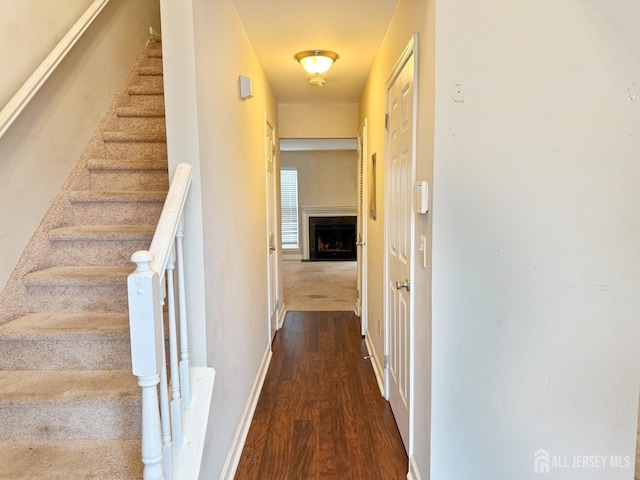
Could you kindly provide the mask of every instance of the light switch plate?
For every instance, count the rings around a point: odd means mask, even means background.
[[[419,240],[419,250],[421,253],[421,263],[423,268],[427,268],[427,245],[426,236],[424,235],[420,235]]]

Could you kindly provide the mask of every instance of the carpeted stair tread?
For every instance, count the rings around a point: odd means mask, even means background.
[[[164,91],[163,87],[152,85],[132,85],[127,88],[129,95],[164,95]]]
[[[119,117],[165,117],[165,111],[164,107],[134,107],[126,106],[124,107],[118,107],[116,110],[116,115]]]
[[[70,192],[69,196],[71,203],[102,202],[164,202],[168,191],[89,191],[74,191]]]
[[[47,245],[39,256],[20,271],[15,305],[2,305],[4,314],[0,328],[0,479],[27,480],[54,478],[109,480],[142,478],[140,434],[141,392],[131,368],[127,287],[127,277],[136,267],[129,261],[131,253],[150,243],[168,188],[161,38],[153,37],[128,79],[129,84],[112,103],[94,138],[83,155],[74,181],[65,186],[58,202],[64,215],[53,216],[39,241]]]
[[[49,232],[50,241],[125,241],[151,239],[156,227],[153,225],[75,225],[73,226],[54,229]]]
[[[21,340],[41,340],[68,338],[70,340],[82,339],[87,340],[98,340],[129,339],[129,319],[127,314],[110,313],[53,314],[43,313],[41,314],[30,314],[13,320],[0,326],[0,341]]]
[[[0,479],[16,480],[55,479],[129,480],[142,479],[142,463],[140,457],[140,440],[84,440],[44,441],[36,440],[34,441],[0,441]]]
[[[133,266],[63,266],[61,267],[52,267],[29,273],[24,278],[24,284],[28,287],[65,286],[125,286],[127,277],[134,269]]]
[[[138,131],[134,132],[128,131],[105,131],[103,134],[103,138],[105,142],[138,142],[143,143],[162,142],[166,142],[166,133],[161,131]]]
[[[163,74],[163,69],[161,65],[157,65],[159,66],[144,66],[138,67],[138,75],[143,76],[162,76]]]
[[[139,401],[140,389],[134,376],[128,370],[58,371],[10,370],[0,372],[0,396],[5,404],[19,402],[25,403],[44,402],[50,403],[59,402],[88,401]]]
[[[168,171],[167,160],[165,159],[115,159],[96,158],[87,160],[87,165],[90,170],[126,171],[133,170],[149,170]]]

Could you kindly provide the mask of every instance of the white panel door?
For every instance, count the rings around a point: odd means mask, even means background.
[[[267,214],[267,237],[268,259],[268,294],[269,340],[272,341],[278,328],[278,313],[277,284],[277,224],[276,220],[277,216],[276,185],[276,148],[274,128],[268,121],[265,121],[266,136],[265,141],[266,170]]]
[[[355,309],[355,314],[360,317],[361,327],[361,335],[365,337],[367,328],[367,306],[366,295],[367,291],[366,270],[367,261],[366,238],[366,224],[367,220],[366,209],[367,209],[366,202],[367,197],[366,190],[367,180],[366,176],[367,162],[366,144],[367,126],[366,118],[358,136],[358,205],[357,228],[357,295]]]
[[[414,176],[414,55],[410,54],[403,62],[388,86],[388,118],[386,174],[385,180],[388,194],[386,217],[387,301],[387,344],[388,348],[387,395],[406,449],[409,449],[410,396],[411,382],[410,362],[411,348],[411,314],[412,294],[410,290],[411,272],[411,257],[413,249],[413,240],[412,187]]]

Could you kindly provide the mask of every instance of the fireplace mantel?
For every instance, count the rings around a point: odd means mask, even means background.
[[[336,206],[318,205],[312,205],[308,206],[301,206],[302,216],[302,235],[303,259],[309,260],[309,218],[314,217],[352,216],[357,216],[357,207],[340,205]]]

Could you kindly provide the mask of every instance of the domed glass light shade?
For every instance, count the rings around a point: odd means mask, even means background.
[[[334,52],[321,50],[311,50],[302,52],[295,55],[296,59],[307,72],[313,75],[321,74],[327,71],[337,59],[338,55]]]

